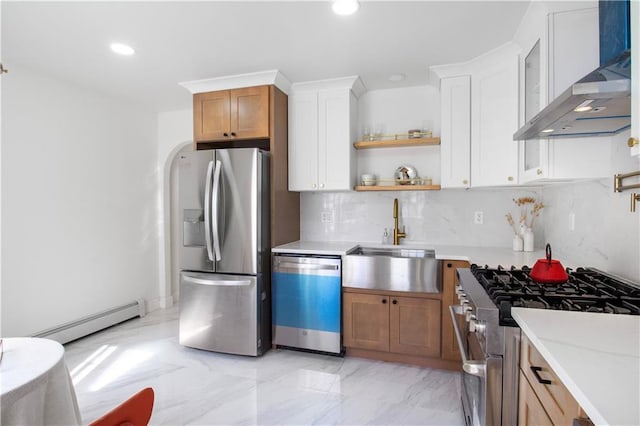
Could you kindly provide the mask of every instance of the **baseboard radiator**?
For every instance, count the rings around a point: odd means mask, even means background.
[[[62,344],[72,341],[136,317],[144,317],[146,313],[144,299],[140,299],[134,302],[94,314],[38,333],[32,336],[35,337],[46,338],[58,341]]]

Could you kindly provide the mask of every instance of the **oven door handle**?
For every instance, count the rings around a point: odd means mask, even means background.
[[[459,328],[457,318],[456,320],[456,315],[463,315],[463,307],[459,305],[454,305],[449,307],[455,333],[463,365],[462,366],[465,372],[471,375],[484,378],[486,375],[487,363],[483,361],[467,360],[466,351],[463,342],[461,332]]]

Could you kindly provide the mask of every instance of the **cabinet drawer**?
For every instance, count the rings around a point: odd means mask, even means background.
[[[580,417],[580,408],[578,404],[548,364],[523,333],[521,347],[521,370],[554,425],[571,425],[574,419]]]
[[[519,373],[519,391],[518,424],[520,426],[552,426],[553,424],[545,410],[522,371]]]

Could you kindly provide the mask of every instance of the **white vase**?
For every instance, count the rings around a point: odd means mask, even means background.
[[[523,238],[523,250],[526,252],[530,252],[534,251],[534,236],[533,232],[531,228],[527,227],[524,233]]]
[[[513,251],[523,251],[523,238],[518,235],[514,235],[513,240]]]

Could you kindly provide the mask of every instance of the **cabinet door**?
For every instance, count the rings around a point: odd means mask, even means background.
[[[352,106],[350,89],[335,89],[331,90],[321,90],[318,95],[318,165],[318,190],[353,190],[353,147],[351,137],[351,116]]]
[[[289,96],[289,139],[288,143],[289,165],[289,191],[303,191],[316,190],[318,181],[318,96],[316,91],[302,91]]]
[[[447,78],[441,80],[441,188],[466,188],[470,186],[470,153],[471,147],[470,143],[471,133],[471,79],[469,75]]]
[[[254,139],[269,138],[269,86],[259,86],[230,90],[230,119],[231,137],[238,139]]]
[[[517,184],[518,160],[518,145],[513,139],[513,135],[518,127],[518,55],[507,50],[507,53],[499,52],[491,54],[492,61],[488,63],[484,62],[475,69],[472,74],[472,109],[471,178],[473,186],[500,186]]]
[[[522,335],[521,347],[520,364],[523,374],[540,401],[548,415],[554,424],[572,424],[572,420],[580,416],[580,408],[577,402],[536,348],[531,344],[526,335]]]
[[[390,308],[390,339],[389,350],[394,353],[432,357],[440,357],[441,311],[440,300],[406,297],[400,297],[392,296]]]
[[[194,140],[197,142],[204,141],[227,140],[230,133],[230,112],[229,105],[230,95],[229,91],[218,91],[214,92],[198,93],[193,95],[194,125]]]
[[[520,371],[519,376],[519,390],[518,413],[518,426],[553,426],[552,422],[530,385],[525,376]]]
[[[344,345],[348,347],[389,352],[389,297],[385,296],[359,293],[344,293],[343,317],[344,335]]]
[[[442,358],[450,360],[461,360],[459,349],[456,340],[449,310],[450,306],[458,304],[459,301],[455,292],[455,288],[458,283],[456,268],[469,268],[469,263],[465,261],[455,261],[443,260],[443,272],[442,317]]]

